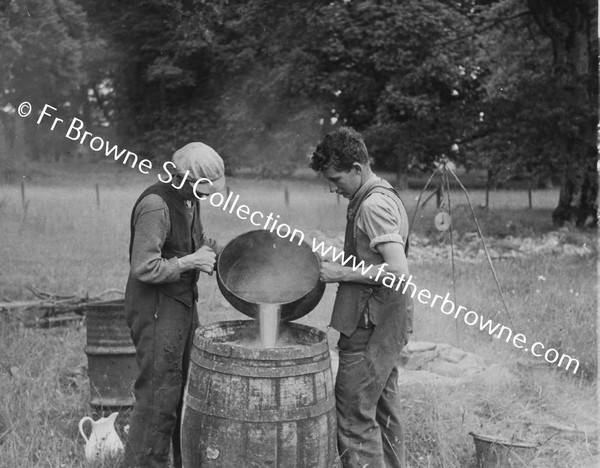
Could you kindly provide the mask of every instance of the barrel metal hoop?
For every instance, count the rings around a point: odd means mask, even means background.
[[[203,338],[197,338],[193,345],[198,348],[219,356],[258,360],[272,360],[275,355],[278,359],[305,358],[309,358],[321,354],[329,349],[326,340],[309,346],[282,348],[251,349],[239,346],[233,346],[229,343],[222,343],[216,342]],[[275,353],[272,351],[276,349]]]
[[[85,346],[85,354],[100,355],[127,355],[136,354],[135,346],[122,346],[118,347],[108,346]]]
[[[259,423],[270,422],[282,422],[303,420],[324,415],[335,408],[335,399],[331,398],[310,406],[287,409],[283,408],[273,409],[249,409],[231,408],[207,404],[186,392],[184,399],[184,407],[188,407],[202,414],[222,418],[232,421],[255,422]]]
[[[270,377],[291,377],[301,375],[313,374],[324,371],[330,368],[330,361],[326,359],[306,364],[298,364],[282,367],[274,367],[270,366],[258,367],[248,366],[248,361],[231,359],[224,362],[208,359],[204,357],[198,352],[192,352],[192,362],[200,367],[213,372],[217,372],[223,374],[230,374],[238,376],[267,378]]]

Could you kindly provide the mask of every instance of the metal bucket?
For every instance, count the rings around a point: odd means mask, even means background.
[[[470,432],[469,434],[473,437],[476,449],[477,465],[478,468],[524,468],[531,466],[531,461],[535,458],[538,445],[536,444],[507,440],[488,436],[481,435]]]
[[[87,305],[85,310],[87,343],[85,350],[88,360],[88,373],[90,384],[90,404],[94,409],[131,407],[133,403],[132,389],[138,372],[135,356],[135,349],[131,340],[129,329],[126,322],[124,308],[124,300]]]
[[[256,339],[258,333],[256,322],[250,319],[217,323],[196,329],[191,355],[189,377],[185,391],[182,418],[182,458],[184,468],[209,467],[216,468],[255,467],[331,468],[336,456],[336,419],[334,389],[326,334],[315,328],[294,323],[282,324],[282,332],[288,336],[289,347],[277,348],[253,348],[243,344]]]
[[[309,313],[319,302],[325,289],[325,283],[319,281],[319,260],[309,245],[304,242],[299,246],[296,239],[288,240],[266,230],[257,230],[242,234],[228,243],[218,257],[216,268],[218,285],[224,297],[239,311],[253,318],[258,316],[260,304],[280,304],[281,321],[295,320]]]

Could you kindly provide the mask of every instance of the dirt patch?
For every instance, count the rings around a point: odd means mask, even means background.
[[[410,342],[403,350],[401,356],[402,369],[399,378],[399,385],[424,384],[457,386],[470,382],[475,382],[482,385],[497,385],[503,383],[511,383],[516,380],[516,376],[512,375],[508,369],[496,364],[487,366],[481,357],[444,343],[416,342]]]

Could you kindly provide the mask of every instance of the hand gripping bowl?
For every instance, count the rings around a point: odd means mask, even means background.
[[[302,242],[299,246],[297,238],[284,238],[265,230],[256,230],[242,234],[228,243],[218,257],[216,268],[218,285],[223,295],[231,305],[244,314],[253,318],[257,318],[261,304],[280,304],[281,321],[289,321],[297,319],[309,313],[319,302],[324,292],[325,284],[319,280],[319,260],[308,244]]]

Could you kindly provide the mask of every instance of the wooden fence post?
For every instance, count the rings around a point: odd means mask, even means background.
[[[26,203],[25,184],[24,179],[22,179],[21,182],[21,191],[22,207],[24,211],[26,208]]]

